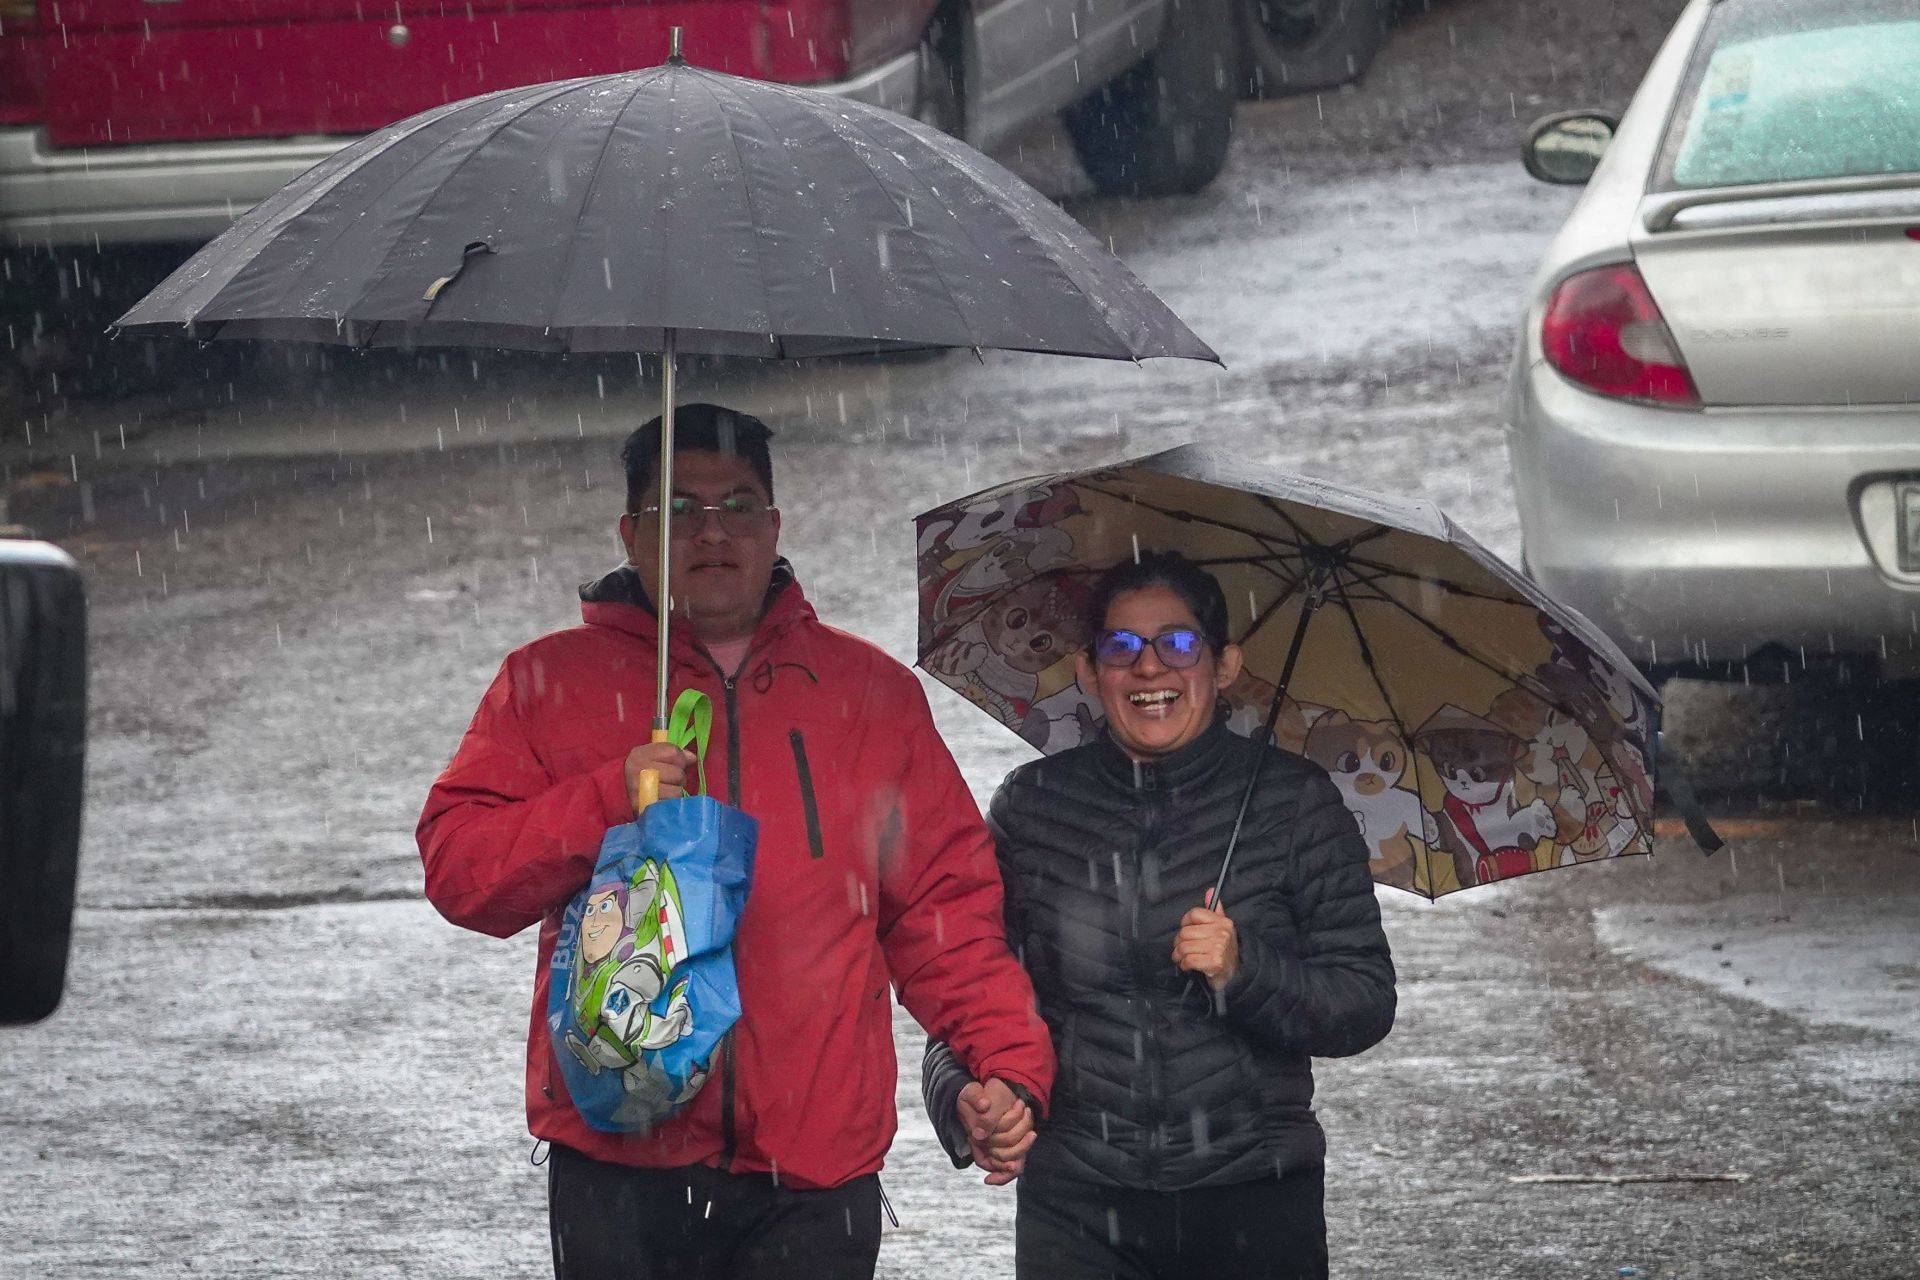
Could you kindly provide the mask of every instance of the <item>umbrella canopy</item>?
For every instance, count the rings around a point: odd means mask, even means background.
[[[694,68],[675,58],[652,69],[505,90],[432,109],[372,134],[325,160],[245,215],[116,322],[123,332],[213,338],[278,338],[360,346],[465,345],[548,351],[666,352],[782,358],[935,347],[991,348],[1111,358],[1216,357],[1161,301],[1055,203],[963,143],[906,117],[853,100]]]
[[[1270,725],[1277,743],[1326,767],[1363,829],[1376,881],[1429,896],[1557,866],[1651,852],[1657,694],[1605,636],[1476,543],[1429,501],[1380,496],[1253,466],[1203,448],[1188,446],[1116,466],[1005,483],[919,516],[920,666],[1049,754],[1089,741],[1103,719],[1099,703],[1075,684],[1073,657],[1090,639],[1084,615],[1098,573],[1147,550],[1177,550],[1208,569],[1225,588],[1231,638],[1245,649],[1245,671],[1226,692],[1233,727],[1250,734]]]
[[[1218,359],[1150,290],[1051,201],[962,142],[892,112],[821,92],[753,81],[689,66],[679,56],[677,28],[669,62],[647,70],[509,89],[427,111],[363,138],[297,178],[192,257],[116,322],[120,332],[211,339],[282,339],[364,347],[481,346],[540,351],[661,353],[659,583],[668,585],[675,362],[679,354],[786,358],[944,347],[990,348],[1133,360],[1159,356]],[[654,736],[666,731],[669,610],[661,610]]]

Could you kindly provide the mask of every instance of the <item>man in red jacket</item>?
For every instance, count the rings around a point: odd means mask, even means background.
[[[531,1132],[550,1144],[549,1207],[556,1275],[563,1280],[872,1276],[880,1237],[878,1172],[895,1130],[890,984],[926,1030],[950,1044],[980,1083],[992,1116],[1044,1104],[1055,1061],[1027,979],[1004,940],[1001,889],[989,836],[912,673],[875,646],[820,622],[778,551],[768,428],[752,417],[707,404],[678,410],[671,537],[671,688],[702,688],[715,701],[714,735],[705,769],[711,793],[759,820],[754,880],[734,944],[742,1017],[717,1054],[705,1084],[684,1109],[647,1134],[611,1135],[586,1127],[569,1100],[545,1022],[552,951],[562,910],[589,878],[605,829],[633,820],[632,783],[643,769],[657,770],[663,799],[681,795],[693,757],[648,739],[656,668],[658,419],[626,441],[627,509],[618,526],[629,564],[582,589],[583,624],[538,639],[507,656],[450,764],[431,790],[418,829],[428,898],[450,922],[500,937],[540,924],[525,1091]]]

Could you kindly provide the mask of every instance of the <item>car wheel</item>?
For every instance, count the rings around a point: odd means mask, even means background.
[[[1076,154],[1090,179],[1102,193],[1136,196],[1191,194],[1204,188],[1223,167],[1231,137],[1235,90],[1229,0],[1182,0],[1168,13],[1161,43],[1140,63],[1064,111],[1062,117]]]
[[[1856,786],[1861,807],[1871,810],[1909,812],[1920,795],[1920,680],[1878,680],[1859,684],[1849,702],[1855,714],[1836,726],[1840,767],[1837,771],[1843,803]]]
[[[1841,811],[1909,812],[1920,795],[1920,681],[1881,679],[1860,671],[1817,670],[1797,676],[1787,688],[1775,686],[1768,698],[1746,703],[1754,718],[1750,725],[1761,769],[1747,780],[1765,797],[1814,800]]]
[[[1247,96],[1274,97],[1337,86],[1357,78],[1370,63],[1381,44],[1393,13],[1395,0],[1234,0]]]
[[[959,30],[951,16],[943,11],[929,25],[918,48],[919,82],[913,118],[963,140],[966,135],[965,93]]]

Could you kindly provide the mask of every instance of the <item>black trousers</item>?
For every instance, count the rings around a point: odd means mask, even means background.
[[[780,1186],[769,1175],[725,1173],[702,1165],[652,1171],[602,1162],[556,1144],[549,1158],[549,1218],[556,1280],[784,1280],[787,1276],[832,1280],[872,1280],[880,1242],[881,1194],[877,1175],[868,1175],[829,1190],[809,1191]]]
[[[1021,1280],[1322,1280],[1328,1276],[1323,1169],[1316,1167],[1244,1183],[1181,1192],[1157,1192],[1105,1186],[1065,1179],[1024,1177],[1019,1181],[1016,1226],[1016,1276]]]

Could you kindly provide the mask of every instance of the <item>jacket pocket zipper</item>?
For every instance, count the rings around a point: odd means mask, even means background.
[[[824,849],[818,808],[802,731],[796,727],[788,732],[794,756],[804,810],[811,858],[818,860],[824,857]]]
[[[736,1028],[730,1028],[723,1036],[718,1051],[722,1057],[722,1139],[723,1147],[719,1167],[723,1173],[731,1170],[737,1151],[737,1131],[735,1118],[736,1096],[735,1054],[734,1049]]]

